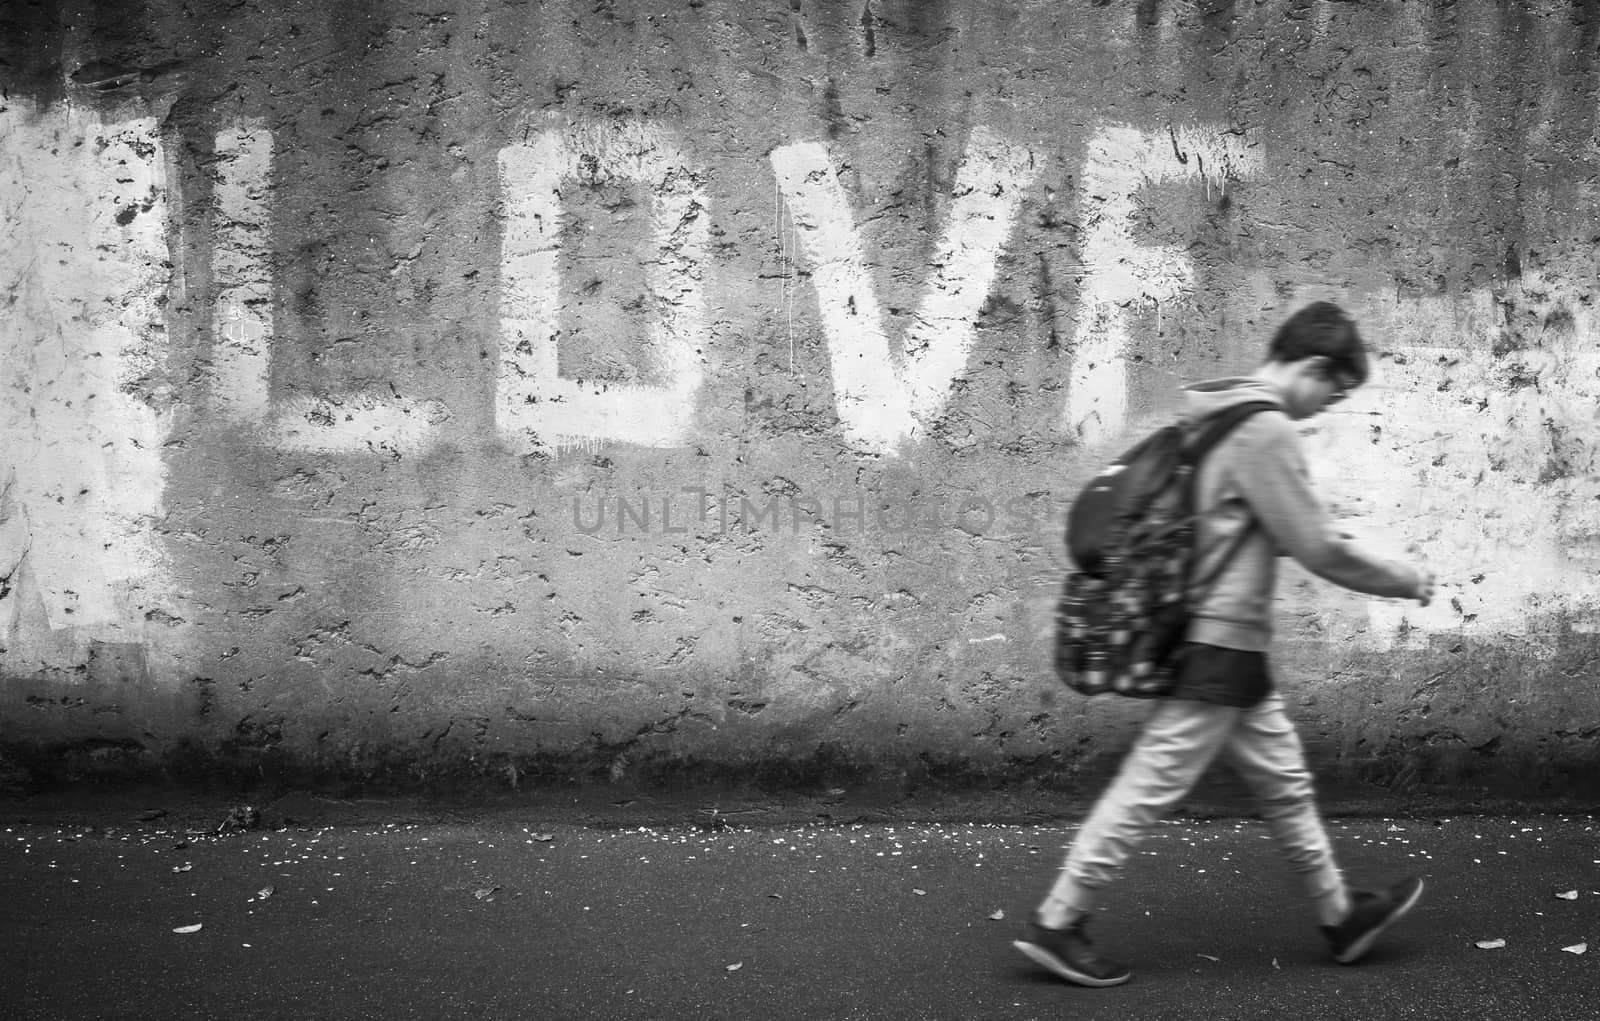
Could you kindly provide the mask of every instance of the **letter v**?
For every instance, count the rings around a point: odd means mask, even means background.
[[[779,187],[813,272],[813,280],[830,355],[837,411],[849,444],[873,453],[889,453],[936,418],[967,361],[975,334],[975,319],[996,275],[998,258],[1011,231],[1022,195],[1038,172],[1042,159],[1029,149],[1007,143],[982,126],[974,129],[955,183],[948,221],[935,251],[929,283],[906,334],[904,358],[894,358],[846,196],[820,143],[800,143],[777,148],[770,156]]]

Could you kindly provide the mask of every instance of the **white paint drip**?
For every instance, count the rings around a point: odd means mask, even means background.
[[[605,448],[605,441],[594,437],[584,436],[569,436],[559,434],[549,439],[549,445],[557,454],[578,453],[589,455],[601,454]]]
[[[1192,285],[1193,267],[1181,248],[1138,245],[1133,234],[1136,193],[1147,185],[1200,178],[1209,192],[1255,173],[1260,161],[1240,137],[1214,128],[1188,127],[1167,132],[1145,132],[1129,126],[1104,126],[1090,139],[1079,191],[1083,196],[1081,256],[1084,277],[1079,324],[1073,339],[1074,362],[1063,426],[1089,444],[1120,436],[1127,423],[1127,350],[1131,338],[1128,323],[1130,305],[1152,301],[1159,305],[1180,297]]]
[[[1026,148],[1008,144],[984,127],[974,128],[955,185],[950,214],[935,251],[931,278],[905,338],[905,356],[896,366],[862,244],[846,195],[822,145],[802,143],[777,148],[770,157],[798,238],[813,267],[812,279],[829,348],[838,415],[849,443],[869,452],[889,452],[939,415],[956,378],[964,371],[975,337],[975,318],[993,283],[999,257],[1013,227],[1022,195],[1037,174],[1042,159]]]
[[[543,131],[527,142],[500,150],[499,168],[505,212],[501,270],[501,338],[495,409],[498,432],[520,452],[549,451],[559,438],[585,437],[659,447],[681,445],[687,437],[704,372],[702,352],[707,338],[707,311],[703,280],[709,234],[708,200],[687,158],[664,130],[639,122],[617,122]],[[662,384],[646,385],[564,378],[559,375],[561,186],[595,173],[637,182],[649,189],[657,257],[647,268],[648,288],[661,300],[646,343]]]
[[[41,112],[16,101],[0,115],[0,230],[7,240],[0,252],[0,448],[9,480],[0,508],[6,560],[19,559],[28,582],[0,603],[6,626],[3,663],[20,670],[81,660],[86,639],[135,643],[145,635],[146,614],[171,593],[168,565],[149,524],[161,515],[166,472],[160,455],[169,423],[139,393],[165,361],[167,337],[160,300],[171,282],[165,231],[168,205],[166,156],[158,123],[149,116],[111,124],[63,103]],[[29,630],[31,617],[19,603],[39,599],[48,631]]]
[[[1373,379],[1317,432],[1310,453],[1340,514],[1360,519],[1360,534],[1408,560],[1424,559],[1438,575],[1439,590],[1431,605],[1375,600],[1368,603],[1366,642],[1378,648],[1424,648],[1433,635],[1519,636],[1531,620],[1565,612],[1589,621],[1600,615],[1600,437],[1595,430],[1600,399],[1600,321],[1578,286],[1586,275],[1575,271],[1564,285],[1533,273],[1504,291],[1479,290],[1460,303],[1437,299],[1409,301],[1361,317],[1365,334],[1398,340],[1374,366]]]
[[[449,413],[442,403],[404,398],[382,390],[295,396],[274,402],[270,395],[271,346],[274,334],[269,195],[274,142],[272,132],[254,123],[244,123],[219,133],[214,141],[218,176],[214,196],[217,213],[212,265],[216,294],[213,315],[211,401],[218,414],[227,421],[252,427],[251,436],[283,449],[332,453],[367,450],[413,453],[430,445]]]

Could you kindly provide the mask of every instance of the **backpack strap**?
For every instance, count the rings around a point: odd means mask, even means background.
[[[1281,410],[1281,404],[1265,401],[1250,401],[1229,407],[1203,420],[1197,434],[1185,448],[1185,457],[1191,469],[1185,483],[1185,501],[1193,508],[1200,466],[1205,456],[1245,420],[1262,411]],[[1200,584],[1207,595],[1254,530],[1257,524],[1253,516],[1230,543],[1217,565]],[[1186,589],[1193,586],[1193,579],[1186,581]]]
[[[1269,410],[1282,410],[1280,404],[1268,401],[1249,401],[1228,407],[1203,419],[1197,424],[1195,433],[1185,447],[1186,455],[1190,463],[1197,468],[1200,461],[1231,432],[1245,420],[1258,413]]]

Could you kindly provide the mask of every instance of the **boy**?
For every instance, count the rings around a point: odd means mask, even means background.
[[[1371,555],[1341,538],[1314,494],[1294,423],[1338,402],[1367,378],[1367,356],[1355,325],[1335,304],[1316,301],[1281,324],[1269,347],[1267,362],[1252,376],[1197,383],[1185,389],[1185,420],[1190,423],[1244,401],[1271,401],[1282,410],[1264,410],[1246,419],[1206,456],[1196,475],[1196,578],[1216,578],[1204,592],[1191,592],[1193,613],[1173,695],[1157,703],[1116,777],[1080,829],[1052,889],[1014,947],[1068,982],[1106,987],[1128,981],[1130,969],[1095,952],[1083,929],[1101,890],[1113,880],[1149,827],[1188,793],[1212,760],[1221,755],[1251,787],[1278,848],[1300,880],[1336,960],[1351,964],[1416,903],[1422,889],[1421,879],[1409,878],[1380,893],[1346,889],[1319,816],[1301,744],[1271,679],[1265,654],[1270,638],[1276,557],[1282,552],[1334,584],[1377,596],[1413,598],[1426,605],[1435,590],[1431,572]]]

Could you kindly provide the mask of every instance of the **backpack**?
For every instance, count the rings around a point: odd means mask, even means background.
[[[1073,562],[1057,606],[1056,671],[1066,686],[1083,695],[1114,693],[1137,698],[1161,697],[1171,692],[1177,677],[1176,651],[1183,645],[1189,621],[1195,524],[1194,485],[1201,459],[1250,415],[1280,407],[1272,402],[1254,401],[1229,407],[1205,419],[1192,432],[1177,422],[1160,428],[1113,461],[1083,489],[1067,515],[1067,546]],[[1249,526],[1239,534],[1203,587],[1209,588],[1238,551],[1250,530]]]

